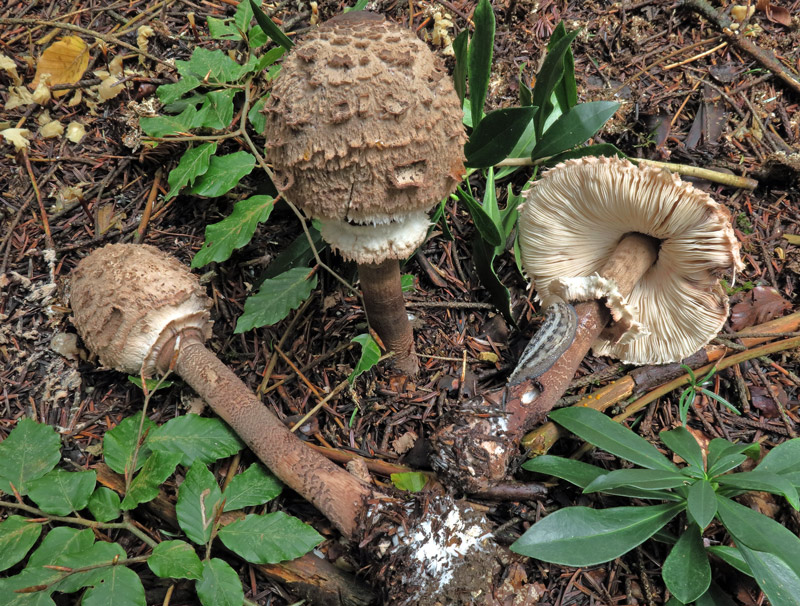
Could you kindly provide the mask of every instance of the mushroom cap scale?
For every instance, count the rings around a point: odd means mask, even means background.
[[[212,303],[196,278],[176,259],[149,245],[111,244],[91,253],[81,261],[72,273],[70,300],[73,311],[73,323],[87,346],[96,353],[103,364],[129,374],[153,375],[156,360],[163,346],[174,336],[187,329],[197,329],[205,339],[210,337],[212,324],[209,312]]]
[[[465,139],[460,102],[440,60],[413,33],[372,12],[355,11],[331,19],[309,34],[287,56],[266,105],[267,156],[274,166],[276,186],[286,197],[313,217],[357,224],[386,224],[415,211],[426,210],[452,192],[464,174],[463,146]]]
[[[547,172],[530,188],[520,216],[520,239],[524,269],[535,282],[538,299],[546,303],[554,296],[566,296],[573,299],[596,298],[598,291],[589,292],[596,284],[585,281],[587,292],[582,298],[571,278],[588,277],[596,275],[626,233],[637,232],[657,238],[660,242],[657,261],[638,282],[626,302],[628,310],[611,311],[615,317],[633,314],[632,326],[642,334],[633,340],[612,326],[593,344],[594,353],[610,355],[634,364],[675,362],[690,355],[716,335],[728,315],[728,300],[718,281],[722,274],[743,268],[728,211],[708,195],[666,171],[650,167],[638,167],[624,159],[587,157],[562,163]]]

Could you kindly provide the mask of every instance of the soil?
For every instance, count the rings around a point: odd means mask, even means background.
[[[213,199],[181,195],[164,202],[168,176],[185,144],[142,145],[135,112],[155,102],[155,88],[178,77],[171,67],[146,59],[120,95],[99,105],[92,99],[92,73],[46,106],[53,119],[83,122],[87,133],[79,143],[36,135],[40,105],[7,109],[12,76],[0,70],[0,130],[21,125],[33,132],[29,150],[16,152],[7,140],[0,148],[0,440],[26,415],[52,425],[61,433],[65,456],[81,468],[96,467],[104,433],[141,408],[142,391],[119,373],[99,368],[77,337],[69,318],[69,273],[85,254],[107,242],[145,242],[188,262],[203,243],[205,226],[228,216],[235,201],[267,187],[255,172],[233,194]],[[724,43],[720,30],[679,1],[589,2],[498,0],[493,3],[497,26],[488,108],[518,105],[518,76],[531,83],[550,35],[560,20],[582,31],[573,46],[579,101],[618,100],[622,107],[593,141],[613,143],[630,156],[699,166],[758,179],[755,191],[698,180],[694,183],[730,209],[746,266],[731,295],[733,311],[726,334],[796,311],[800,260],[800,161],[800,94],[740,48]],[[470,242],[475,229],[464,209],[451,202],[448,219],[454,242],[436,231],[406,268],[416,285],[406,299],[418,318],[417,345],[423,368],[413,381],[379,365],[326,404],[301,431],[308,443],[336,450],[340,458],[355,454],[366,460],[375,482],[386,483],[393,464],[427,472],[427,439],[462,402],[502,386],[541,317],[510,254],[499,257],[496,272],[510,290],[517,329],[495,311],[473,268]],[[209,265],[203,278],[214,301],[215,327],[210,346],[253,389],[261,388],[264,403],[289,424],[317,403],[309,385],[323,393],[332,389],[351,373],[359,354],[348,341],[367,329],[359,300],[323,270],[309,300],[277,325],[235,335],[235,321],[272,260],[301,232],[294,214],[279,206],[250,242],[224,263]],[[155,30],[147,51],[165,62],[188,58],[194,48],[219,45],[208,37],[206,17],[232,16],[236,0],[162,2],[81,0],[44,3],[10,0],[0,12],[0,19],[38,19],[39,24],[0,22],[0,52],[13,59],[24,82],[30,83],[40,51],[53,40],[51,22],[68,23],[136,45],[136,27],[147,22]],[[499,605],[664,604],[665,590],[659,572],[668,548],[652,541],[606,565],[576,570],[510,556],[490,591]],[[698,400],[689,416],[689,425],[700,439],[719,437],[762,444],[765,450],[797,433],[800,360],[797,350],[788,350],[719,372],[713,389],[745,412],[739,417],[709,399]],[[545,513],[570,505],[616,503],[559,483],[544,491],[509,491],[494,500],[464,494],[495,524],[498,541],[508,545]],[[756,46],[774,53],[788,74],[800,72],[800,0],[779,2],[792,19],[791,27],[776,22],[759,10],[740,28]],[[468,27],[474,1],[402,2],[377,0],[367,5],[430,39],[437,10],[451,18],[451,36]],[[380,576],[312,507],[287,490],[272,506],[303,518],[327,538],[320,550],[332,561],[356,569],[363,583]],[[303,2],[277,2],[269,11],[291,35],[301,36],[315,17],[322,21],[345,8],[342,3],[323,0],[315,11]],[[297,595],[273,578],[256,576],[246,563],[229,556],[244,582],[247,597],[260,605],[294,604]],[[641,435],[657,443],[657,432],[678,426],[677,391],[653,401],[634,426]],[[762,604],[764,599],[754,581],[715,560],[714,579],[738,605]],[[192,392],[181,383],[153,395],[149,415],[158,423],[198,407]],[[612,360],[588,356],[568,396],[582,395],[627,371]],[[800,519],[782,500],[760,494],[751,504],[797,533]],[[130,51],[79,33],[90,45],[90,71]],[[166,589],[143,569],[150,603],[162,603]],[[355,280],[355,269],[327,251],[323,259],[346,279]],[[620,462],[598,451],[583,459],[613,469]],[[507,182],[517,191],[532,172],[520,169]],[[553,453],[570,454],[581,444],[564,438]],[[711,529],[706,536],[711,543],[728,541],[723,529]],[[171,604],[193,604],[192,593],[176,593]],[[237,138],[223,143],[229,153],[242,148]],[[141,520],[157,533],[158,521],[150,517]],[[516,478],[527,484],[536,479],[522,474]],[[506,182],[497,191],[505,203]],[[74,106],[75,89],[85,93]],[[478,196],[484,184],[473,178]]]

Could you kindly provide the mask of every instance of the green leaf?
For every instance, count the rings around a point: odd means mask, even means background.
[[[177,195],[183,187],[192,185],[196,178],[204,174],[208,169],[211,158],[217,150],[217,143],[204,143],[186,151],[182,156],[177,166],[169,173],[168,180],[170,189],[164,199],[168,200]]]
[[[380,358],[380,348],[370,334],[366,333],[352,338],[350,342],[355,342],[361,346],[361,352],[358,363],[348,377],[348,381],[351,385],[356,378],[376,365]]]
[[[171,381],[161,379],[163,378],[155,379],[146,379],[144,383],[142,382],[141,378],[129,375],[127,380],[144,391],[146,386],[146,393],[151,393],[160,389],[165,389],[175,384]]]
[[[510,294],[508,290],[498,277],[493,266],[495,256],[494,247],[489,245],[477,235],[473,239],[473,260],[475,268],[482,285],[489,293],[491,301],[509,324],[516,327],[516,323],[511,313],[510,300]]]
[[[242,606],[244,601],[244,594],[241,582],[235,571],[223,560],[215,558],[203,562],[203,576],[196,584],[196,590],[202,606]]]
[[[256,294],[250,296],[245,302],[244,313],[239,317],[234,333],[239,334],[254,328],[274,324],[285,318],[291,310],[296,309],[308,297],[317,284],[317,278],[315,274],[309,278],[310,272],[309,268],[299,267],[287,271],[279,276],[264,281]]]
[[[48,532],[37,549],[33,553],[27,562],[29,568],[55,564],[60,557],[70,554],[80,553],[90,549],[94,542],[94,532],[90,529],[81,530],[65,526],[56,526]]]
[[[467,63],[468,37],[468,30],[464,29],[457,35],[452,44],[455,60],[455,67],[453,72],[454,88],[463,107],[466,91]]]
[[[263,564],[271,564],[286,560],[294,559],[308,553],[324,539],[312,527],[293,517],[279,511],[264,515],[251,514],[220,529],[218,535],[223,544],[249,562]]]
[[[63,470],[55,469],[42,477],[28,482],[29,496],[44,512],[55,515],[64,516],[75,511],[85,508],[96,484],[96,472],[92,470],[79,472],[70,472]]]
[[[222,493],[213,475],[203,462],[196,461],[191,467],[179,489],[176,507],[177,518],[180,526],[190,540],[200,545],[204,545],[209,541],[214,521],[222,501]]]
[[[570,507],[558,510],[536,523],[511,546],[512,551],[548,562],[577,567],[591,566],[609,561],[628,552],[649,538],[684,508],[677,503],[641,507],[622,507],[598,510],[585,507]]]
[[[401,274],[401,289],[403,293],[414,292],[415,288],[415,280],[413,274]]]
[[[687,477],[677,472],[657,469],[619,469],[605,474],[595,479],[584,489],[584,493],[605,492],[620,487],[632,487],[647,490],[669,489],[684,485],[687,481]]]
[[[201,126],[209,128],[222,130],[229,126],[233,117],[234,110],[233,99],[238,91],[235,89],[224,89],[226,90],[211,91],[206,94],[202,109],[206,110],[203,122]]]
[[[156,452],[182,454],[181,464],[190,467],[197,459],[207,464],[232,455],[240,451],[243,447],[242,443],[234,432],[219,417],[207,418],[194,414],[187,414],[172,419],[152,432],[148,439],[148,445]]]
[[[175,68],[182,77],[193,76],[206,83],[226,83],[234,81],[240,78],[242,74],[242,66],[232,59],[224,51],[217,49],[211,50],[201,47],[196,47],[193,51],[189,61],[175,61]]]
[[[265,279],[274,278],[294,268],[308,267],[309,262],[315,257],[311,246],[305,233],[301,233],[276,256],[269,264],[264,272],[262,280],[256,282],[256,287],[260,288]],[[310,225],[309,230],[311,238],[318,253],[322,251],[327,245],[323,241],[319,230]]]
[[[800,469],[800,438],[795,438],[786,441],[771,449],[764,457],[755,470],[780,474],[795,472]]]
[[[250,24],[253,19],[254,15],[253,9],[249,2],[239,2],[234,15],[234,22],[237,28],[243,32],[246,32],[249,28]]]
[[[536,79],[532,97],[532,105],[540,108],[536,121],[536,132],[537,140],[541,140],[541,136],[544,130],[545,123],[549,114],[547,110],[550,98],[556,86],[562,78],[564,73],[564,57],[569,50],[572,42],[581,30],[576,30],[562,37],[549,48]]]
[[[763,491],[784,496],[791,506],[797,510],[800,506],[800,502],[797,491],[790,481],[781,475],[759,470],[757,471],[743,472],[719,476],[715,480],[720,486],[731,487],[739,489],[750,490]]]
[[[248,113],[248,119],[254,131],[260,134],[264,133],[266,125],[266,117],[263,111],[266,103],[270,95],[264,95],[253,104]]]
[[[567,111],[577,103],[577,90],[574,73],[574,60],[572,52],[569,47],[563,58],[563,74],[553,91],[553,97],[557,101],[559,110],[563,113]],[[563,21],[556,26],[548,43],[548,51],[561,39],[567,34]]]
[[[21,418],[6,439],[0,445],[0,490],[13,495],[10,482],[22,496],[28,494],[28,481],[40,478],[52,470],[60,459],[60,438],[53,428],[29,418]]]
[[[479,0],[473,14],[474,32],[467,51],[468,59],[467,65],[469,82],[472,119],[472,127],[476,129],[481,120],[486,97],[491,69],[495,31],[495,18],[489,0]]]
[[[241,179],[252,171],[255,165],[255,159],[250,153],[239,151],[222,156],[212,156],[208,169],[204,174],[200,176],[190,190],[192,194],[212,197],[219,197],[237,186]]]
[[[204,245],[196,254],[192,260],[191,267],[198,268],[213,262],[222,262],[229,259],[234,249],[240,248],[248,244],[259,224],[267,221],[274,207],[274,200],[271,196],[263,195],[257,195],[236,203],[230,216],[217,223],[206,226]]]
[[[176,540],[160,542],[154,549],[147,562],[153,573],[162,578],[178,578],[201,579],[203,574],[203,566],[193,547],[184,541]]]
[[[411,492],[420,492],[425,486],[427,484],[428,478],[424,473],[418,472],[405,472],[401,473],[394,473],[390,475],[390,479],[395,487],[400,490],[405,490]]]
[[[357,0],[356,4],[351,7],[347,7],[343,9],[343,13],[347,13],[353,11],[357,11],[364,10],[368,4],[368,0]]]
[[[604,101],[597,101],[577,105],[557,119],[548,130],[545,138],[540,138],[531,155],[533,160],[554,155],[581,144],[598,132],[609,118],[617,111],[620,106],[618,102]]]
[[[735,444],[723,439],[713,438],[709,444],[707,458],[707,468],[709,477],[714,477],[722,474],[741,465],[748,457],[742,453],[752,447],[752,444],[743,443],[739,444]]]
[[[144,588],[138,575],[127,567],[115,565],[106,570],[101,581],[96,584],[85,593],[81,602],[81,606],[107,606],[111,604],[115,606],[147,606]]]
[[[726,546],[710,546],[706,548],[708,552],[717,555],[721,559],[733,567],[747,575],[752,577],[753,574],[749,566],[737,548]]]
[[[689,431],[683,427],[679,427],[673,430],[660,432],[659,436],[663,443],[671,450],[685,460],[688,464],[701,472],[705,470],[702,450],[696,440]]]
[[[713,487],[709,481],[705,479],[699,479],[689,487],[687,499],[687,510],[688,512],[701,529],[705,529],[715,516],[717,511],[717,507],[716,494]]]
[[[88,503],[88,507],[94,519],[100,522],[109,522],[117,518],[121,515],[120,498],[116,492],[106,487],[101,486],[96,489],[90,498]]]
[[[739,550],[751,569],[755,579],[768,598],[771,604],[783,606],[800,606],[800,575],[796,570],[796,566],[791,565],[775,554],[767,551],[752,550],[745,545],[740,545]]]
[[[737,606],[737,603],[732,600],[717,584],[712,581],[709,590],[702,596],[695,601],[694,606]]]
[[[283,484],[262,465],[258,463],[254,463],[245,471],[234,476],[223,494],[225,499],[224,512],[241,509],[245,507],[263,505],[276,497],[282,492]]]
[[[145,443],[140,449],[136,461],[135,469],[130,470],[133,461],[140,429],[143,437],[156,427],[155,423],[146,417],[142,420],[143,412],[139,411],[134,415],[124,419],[104,435],[103,446],[103,452],[106,464],[114,471],[124,475],[130,471],[135,471],[139,469],[151,452],[149,448]]]
[[[519,67],[518,79],[519,97],[519,106],[532,106],[532,91],[525,80],[524,75],[524,70],[527,64],[523,62]]]
[[[161,85],[157,88],[156,93],[159,99],[165,106],[175,102],[187,93],[199,87],[202,83],[200,79],[190,75],[182,77],[177,83]]]
[[[560,478],[578,486],[584,488],[597,478],[607,473],[605,469],[580,461],[549,455],[542,455],[524,462],[522,468],[527,470]]]
[[[135,508],[138,504],[151,501],[158,496],[159,488],[174,472],[182,457],[181,453],[153,452],[146,460],[142,468],[132,482],[120,505],[121,510],[129,510]]]
[[[456,192],[458,199],[464,202],[483,241],[493,247],[499,246],[503,243],[503,239],[500,233],[501,226],[498,226],[482,205],[477,202],[473,196],[459,187]]]
[[[50,594],[54,591],[53,586],[64,573],[54,570],[28,566],[21,573],[5,579],[0,578],[0,595],[4,596],[4,606],[55,606],[55,602],[50,598]],[[47,586],[44,590],[30,592],[30,587]],[[16,593],[21,590],[28,590],[23,593]]]
[[[684,603],[690,603],[702,595],[708,590],[711,580],[711,570],[704,547],[700,529],[697,525],[691,524],[683,533],[667,557],[662,568],[662,577],[667,587],[671,593]]]
[[[512,107],[491,112],[486,115],[471,135],[464,148],[467,160],[466,165],[472,167],[489,167],[499,163],[507,157],[514,148],[526,128],[532,121],[536,113],[536,107]]]
[[[200,127],[203,123],[205,118],[205,111],[198,111],[194,106],[187,106],[180,114],[172,116],[142,117],[139,120],[140,128],[150,137],[154,137],[158,138],[170,135],[190,134],[190,131],[194,128]]]
[[[229,18],[221,19],[209,16],[206,19],[210,37],[215,40],[236,40],[241,39],[241,34],[233,24],[233,20]],[[243,4],[248,4],[246,3],[240,3],[240,7]]]
[[[275,42],[287,50],[291,50],[294,44],[283,32],[261,9],[254,0],[249,0],[251,6],[254,12],[254,15],[258,24],[267,36]]]
[[[6,570],[23,559],[38,539],[42,530],[42,524],[31,522],[26,518],[16,515],[11,515],[4,521],[0,523],[0,571]]]
[[[89,570],[72,574],[63,578],[54,589],[67,593],[75,592],[82,588],[100,583],[109,572],[109,568],[115,559],[126,557],[125,550],[117,543],[99,542],[94,543],[86,550],[59,555],[54,565],[72,568],[89,568]]]
[[[608,452],[638,465],[650,469],[664,469],[668,471],[678,471],[677,467],[673,464],[652,445],[629,429],[615,422],[602,413],[593,409],[581,407],[576,408],[570,407],[550,412],[550,418],[557,423],[591,444]]]

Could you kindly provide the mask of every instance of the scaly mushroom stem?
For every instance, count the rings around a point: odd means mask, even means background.
[[[409,375],[415,375],[418,371],[419,365],[414,346],[413,331],[407,315],[402,289],[399,263],[398,259],[388,259],[380,263],[365,263],[357,265],[369,324],[381,338],[387,350],[395,352],[394,365],[403,372]]]
[[[235,374],[204,346],[201,334],[195,329],[182,333],[174,369],[241,438],[266,466],[287,485],[312,503],[347,537],[353,537],[357,529],[358,519],[366,510],[368,498],[376,496],[371,489],[349,473],[307,447],[263,404]],[[162,355],[159,361],[159,370],[163,373],[170,364]],[[164,349],[168,356],[172,349],[169,345]]]
[[[589,301],[576,306],[578,317],[577,333],[572,344],[553,366],[540,376],[486,395],[483,402],[472,406],[470,410],[460,411],[459,416],[468,420],[463,424],[455,423],[444,428],[433,436],[435,451],[431,458],[434,468],[447,476],[458,488],[471,493],[484,491],[505,478],[510,459],[518,453],[520,441],[525,432],[542,421],[567,388],[581,362],[610,319],[610,315],[602,301]],[[637,233],[625,235],[599,275],[616,281],[620,294],[628,296],[636,283],[654,263],[658,254],[657,240]]]

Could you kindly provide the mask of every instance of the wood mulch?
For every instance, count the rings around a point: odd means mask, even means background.
[[[796,311],[800,250],[800,160],[791,166],[783,155],[800,153],[800,94],[693,10],[677,1],[587,2],[500,0],[493,2],[498,26],[488,106],[495,108],[517,104],[519,70],[527,81],[534,75],[550,33],[562,18],[569,29],[582,28],[574,47],[580,101],[615,99],[623,105],[595,142],[612,142],[630,156],[696,165],[759,179],[754,192],[696,181],[732,212],[746,267],[730,300],[734,310],[727,334]],[[188,263],[203,241],[204,227],[228,215],[234,200],[179,196],[165,203],[166,175],[183,150],[177,145],[139,146],[135,107],[153,101],[156,85],[176,79],[173,69],[146,59],[140,75],[126,83],[123,95],[91,108],[83,101],[71,107],[74,91],[50,101],[49,113],[63,122],[81,121],[88,133],[79,143],[33,136],[27,153],[0,143],[0,439],[6,436],[21,416],[30,416],[60,429],[65,455],[84,468],[95,466],[104,433],[141,407],[141,391],[118,373],[99,369],[73,335],[68,306],[68,273],[86,253],[106,242],[146,242]],[[496,270],[509,289],[520,330],[513,329],[493,310],[473,268],[469,242],[474,229],[464,209],[451,204],[449,219],[455,242],[434,235],[404,271],[415,276],[416,288],[407,299],[419,318],[418,345],[424,367],[414,382],[378,368],[326,404],[303,431],[309,443],[363,456],[376,474],[387,472],[384,462],[427,470],[426,437],[436,429],[443,414],[464,399],[501,386],[540,318],[510,255],[500,257]],[[278,208],[249,244],[203,276],[215,302],[213,348],[280,418],[297,418],[317,403],[308,383],[324,394],[348,375],[357,359],[348,339],[366,330],[360,303],[323,271],[310,300],[278,325],[235,335],[233,328],[246,299],[270,262],[299,231],[294,215]],[[0,18],[37,20],[39,24],[0,23],[0,52],[14,59],[26,83],[53,22],[68,23],[136,45],[136,27],[148,23],[156,30],[147,52],[163,61],[186,59],[195,47],[217,45],[208,38],[205,17],[232,15],[236,0],[168,0],[164,2],[87,0],[48,2],[8,0]],[[766,449],[797,433],[800,363],[796,349],[720,371],[712,388],[745,411],[738,417],[709,399],[698,400],[688,422],[697,435],[761,443]],[[664,589],[658,572],[666,554],[664,546],[652,542],[604,566],[575,570],[528,560],[517,565],[540,591],[540,604],[558,606],[593,604],[663,604]],[[490,516],[502,529],[498,537],[509,544],[533,521],[554,508],[596,501],[561,483],[541,499],[485,501]],[[752,44],[775,54],[788,75],[800,73],[800,1],[779,3],[795,18],[793,28],[769,21],[762,12],[751,17]],[[429,37],[435,9],[451,14],[457,32],[464,28],[475,4],[461,0],[429,2],[379,0],[368,5]],[[639,433],[655,441],[660,430],[677,426],[677,392],[655,400],[640,417]],[[294,494],[283,494],[277,503],[331,538],[322,548],[334,560],[343,552],[329,523]],[[288,605],[296,601],[280,584],[252,575],[246,563],[237,562],[249,596],[260,604]],[[756,583],[718,562],[713,577],[739,605],[763,603]],[[35,133],[39,105],[5,110],[11,79],[0,71],[0,129],[24,125]],[[154,394],[150,415],[159,423],[194,405],[190,389],[178,387]],[[272,11],[287,31],[303,35],[312,14],[306,3],[279,2]],[[90,88],[92,72],[125,50],[82,36],[92,46],[89,72],[73,89]],[[752,503],[797,533],[798,515],[770,495],[758,495]],[[605,381],[625,372],[611,360],[588,357],[580,374],[605,373]],[[318,7],[320,21],[342,11],[342,3],[323,0]],[[351,281],[355,270],[331,255],[326,260]],[[597,452],[584,459],[613,467],[615,460]],[[580,444],[564,439],[555,450],[571,454]],[[579,381],[571,395],[590,393],[596,386]],[[531,174],[519,170],[510,182],[518,189]],[[413,434],[421,437],[407,454],[400,445]],[[255,192],[261,185],[251,174],[243,189]],[[723,530],[708,537],[724,541]]]

